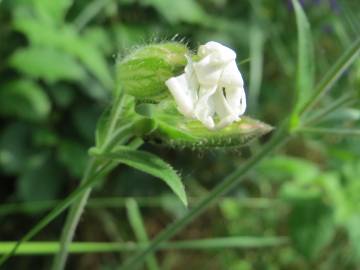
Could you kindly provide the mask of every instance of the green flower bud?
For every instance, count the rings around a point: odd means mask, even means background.
[[[271,131],[272,127],[260,121],[247,117],[243,117],[237,121],[220,130],[210,130],[203,125],[198,121],[194,119],[184,118],[177,110],[173,102],[164,101],[159,104],[153,105],[147,105],[148,109],[141,108],[142,114],[145,118],[137,125],[137,130],[142,132],[141,136],[146,140],[155,144],[160,144],[180,149],[187,148],[195,150],[202,150],[218,148],[229,149],[235,149],[243,146],[255,139]]]
[[[124,92],[135,97],[138,100],[145,102],[158,102],[170,95],[165,83],[166,80],[183,72],[186,62],[185,54],[189,54],[189,51],[184,44],[173,42],[168,42],[166,43],[147,45],[136,50],[119,62],[117,68],[117,78]]]

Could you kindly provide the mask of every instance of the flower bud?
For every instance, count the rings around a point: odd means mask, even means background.
[[[135,97],[138,100],[145,102],[158,102],[170,95],[165,84],[166,80],[181,73],[183,70],[187,62],[185,56],[189,51],[185,45],[177,42],[168,42],[166,43],[147,45],[136,50],[119,62],[117,69],[118,80],[124,92]]]
[[[255,139],[273,130],[273,128],[265,123],[249,117],[244,117],[219,130],[210,130],[199,121],[195,119],[184,118],[178,111],[173,101],[165,101],[153,106],[151,114],[151,118],[144,118],[137,127],[137,131],[142,131],[142,134],[137,134],[147,141],[158,144],[180,149],[188,148],[189,149],[202,151],[203,150],[220,148],[225,149],[237,149],[249,143]]]

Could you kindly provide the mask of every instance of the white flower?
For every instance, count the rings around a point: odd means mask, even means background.
[[[211,41],[199,47],[198,54],[200,60],[194,63],[189,56],[186,56],[188,62],[185,68],[185,72],[179,76],[168,79],[165,83],[169,89],[177,105],[178,111],[187,117],[197,119],[203,123],[208,129],[220,129],[240,119],[240,116],[245,113],[246,105],[246,98],[241,74],[237,67],[235,60],[237,54],[232,50],[216,42]]]

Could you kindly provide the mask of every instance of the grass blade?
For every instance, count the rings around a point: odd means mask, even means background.
[[[325,75],[316,88],[313,95],[301,109],[300,114],[303,115],[311,109],[328,90],[333,86],[348,67],[357,59],[358,59],[358,55],[360,51],[360,37],[352,43],[349,49],[344,52],[337,61],[332,67]]]
[[[360,136],[360,129],[351,129],[335,128],[331,128],[311,127],[304,127],[300,129],[299,128],[299,132],[306,133],[310,133],[326,135],[352,136],[356,136],[356,137]]]
[[[90,178],[88,182],[82,185],[75,190],[68,196],[42,219],[27,233],[15,244],[9,252],[3,255],[0,259],[0,266],[4,264],[11,256],[15,254],[18,248],[25,242],[29,240],[33,237],[49,224],[53,220],[60,214],[70,206],[73,202],[87,191],[89,187],[95,184],[95,182],[99,180],[108,169],[111,164],[110,162],[109,166],[105,166]]]
[[[176,250],[198,250],[221,249],[228,248],[237,249],[264,248],[288,244],[288,237],[263,237],[241,236],[239,237],[229,237],[205,239],[199,239],[182,241],[164,242],[159,247],[160,250],[165,250],[169,249]],[[147,246],[143,243],[119,243],[97,242],[72,242],[69,247],[69,253],[75,254],[94,253],[127,252],[131,252],[138,251]],[[54,254],[58,252],[60,248],[59,242],[37,242],[32,242],[24,243],[19,247],[14,255],[19,256],[32,256],[41,255],[41,256]],[[0,242],[0,254],[7,254],[13,249],[17,242]]]
[[[129,221],[138,241],[143,244],[147,244],[149,240],[147,234],[137,202],[133,199],[132,198],[127,200],[126,204],[128,216]],[[156,270],[160,269],[157,262],[156,258],[154,254],[150,254],[146,259],[146,263],[149,270]]]
[[[298,35],[298,43],[297,64],[295,105],[294,108],[292,122],[297,123],[299,111],[310,98],[312,95],[313,86],[314,82],[314,51],[312,39],[311,28],[305,13],[302,8],[298,0],[292,0],[295,12],[296,18],[297,27]]]

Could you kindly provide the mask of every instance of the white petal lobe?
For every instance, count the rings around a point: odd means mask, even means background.
[[[211,41],[199,47],[198,54],[200,60],[194,63],[189,56],[186,56],[188,63],[185,68],[185,72],[179,76],[173,77],[165,82],[176,103],[180,113],[187,117],[194,118],[198,120],[209,129],[221,129],[240,119],[240,116],[246,111],[246,98],[243,79],[235,61],[236,55],[234,51],[219,43]]]

